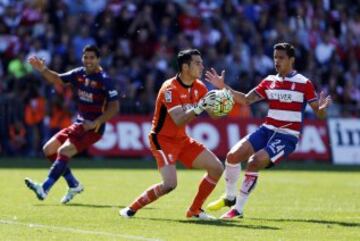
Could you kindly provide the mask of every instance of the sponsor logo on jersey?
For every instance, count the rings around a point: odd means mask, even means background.
[[[93,101],[93,93],[85,92],[87,91],[81,90],[79,88],[78,93],[79,99],[86,102],[92,103]]]
[[[192,104],[186,104],[182,105],[183,110],[185,111],[190,109],[194,107],[194,105]]]
[[[281,102],[285,102],[288,103],[292,102],[292,95],[289,93],[270,92],[269,95],[269,99],[273,99],[278,100]]]
[[[172,102],[172,94],[171,90],[166,90],[165,93],[165,101],[168,103]]]

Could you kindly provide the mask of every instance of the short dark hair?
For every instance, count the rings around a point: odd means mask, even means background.
[[[100,56],[100,51],[98,47],[94,45],[86,45],[83,49],[83,55],[86,52],[94,52],[98,59]]]
[[[199,50],[195,49],[186,49],[181,51],[180,51],[177,56],[177,58],[178,70],[181,71],[183,63],[184,64],[190,64],[193,55],[197,55],[201,56],[201,54]]]
[[[274,45],[274,50],[282,50],[286,51],[287,56],[290,57],[295,57],[295,50],[294,46],[288,43],[284,42],[282,43],[278,43]]]

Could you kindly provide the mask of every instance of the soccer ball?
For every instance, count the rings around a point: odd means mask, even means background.
[[[224,116],[226,115],[232,110],[234,103],[233,97],[230,91],[226,89],[222,89],[220,90],[216,90],[216,94],[215,103],[213,107],[211,109],[212,113],[216,116]]]

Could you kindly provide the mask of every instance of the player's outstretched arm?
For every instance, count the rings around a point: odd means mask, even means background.
[[[320,93],[318,101],[314,101],[310,103],[310,105],[317,116],[317,117],[322,119],[326,118],[326,111],[329,106],[332,102],[331,96],[329,95],[326,96],[324,92],[320,92]]]
[[[43,60],[39,58],[36,56],[31,56],[28,60],[29,64],[36,70],[40,72],[45,79],[50,83],[55,84],[63,84],[63,83],[57,72],[50,70],[47,67]]]
[[[247,94],[245,94],[241,92],[233,90],[232,88],[224,83],[225,74],[225,70],[222,71],[220,76],[218,74],[214,68],[211,68],[210,71],[206,71],[205,76],[205,80],[212,84],[213,85],[217,88],[221,89],[225,88],[231,91],[232,94],[235,102],[236,102],[243,105],[248,105],[253,103],[259,100],[261,100],[261,97],[251,91]]]

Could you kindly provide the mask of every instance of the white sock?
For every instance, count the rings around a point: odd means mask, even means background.
[[[234,200],[237,194],[237,184],[239,177],[241,169],[241,167],[240,163],[236,164],[234,164],[228,163],[226,160],[225,165],[225,170],[226,190],[226,199],[230,200]]]
[[[246,172],[245,175],[240,191],[240,192],[237,198],[235,206],[235,209],[241,213],[243,212],[244,206],[246,203],[248,199],[249,195],[254,189],[256,185],[258,177],[258,173],[256,172]]]

